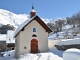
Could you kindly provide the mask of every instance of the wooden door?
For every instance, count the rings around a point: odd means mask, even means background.
[[[36,39],[32,39],[31,42],[31,53],[38,53],[38,41]]]

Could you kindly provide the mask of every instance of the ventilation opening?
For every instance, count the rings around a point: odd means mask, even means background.
[[[33,37],[37,37],[34,33],[32,36]]]

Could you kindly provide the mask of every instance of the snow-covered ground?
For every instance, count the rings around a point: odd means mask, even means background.
[[[51,52],[45,52],[47,53],[43,53],[33,54],[26,54],[20,57],[21,58],[17,60],[55,60],[53,59],[58,60],[62,60],[62,58],[56,55]]]
[[[48,39],[51,40],[63,39],[67,39],[67,38],[71,39],[74,38],[72,39],[76,38],[80,38],[80,33],[76,34],[73,32],[75,32],[74,29],[70,28],[70,29],[60,31],[62,32],[53,33],[55,32],[50,33]],[[76,28],[75,30],[77,30]],[[78,29],[78,31],[79,31],[79,30]],[[73,33],[74,33],[74,34],[73,35]]]
[[[80,49],[77,49],[73,48],[69,49],[64,52],[65,51],[60,51],[55,48],[54,45],[59,41],[49,41],[49,46],[50,44],[49,49],[49,51],[47,52],[34,54],[29,53],[22,55],[21,55],[19,59],[15,59],[14,57],[14,53],[15,51],[14,50],[5,52],[1,52],[6,54],[2,55],[5,57],[0,57],[0,60],[80,60]],[[52,44],[53,43],[55,44]]]
[[[51,60],[55,59],[56,60],[63,60],[63,58],[58,56],[58,55],[55,54],[51,52],[47,52],[43,53],[33,54],[26,53],[28,54],[21,55],[21,57],[17,60]],[[13,52],[11,51],[7,52],[4,54],[4,57],[0,57],[0,60],[16,60],[13,56]]]
[[[49,51],[47,52],[34,54],[26,53],[28,54],[20,55],[22,56],[18,59],[15,59],[14,56],[14,50],[6,52],[5,51],[5,55],[2,55],[5,57],[0,57],[0,60],[63,60],[62,56],[63,52],[64,51],[60,51],[55,48],[54,45],[55,44],[56,44],[57,41],[49,41]],[[55,43],[53,44],[51,43]],[[3,53],[3,52],[2,51],[2,53]]]
[[[54,45],[58,43],[59,44],[63,44],[59,42],[61,42],[61,40],[49,40],[49,51],[47,52],[34,54],[29,53],[22,55],[21,55],[19,59],[15,59],[14,56],[14,50],[6,52],[1,52],[5,55],[2,55],[5,57],[0,57],[0,60],[66,60],[64,59],[69,60],[70,60],[74,58],[76,58],[74,60],[75,60],[76,59],[79,59],[80,55],[80,50],[78,49],[74,50],[76,49],[70,50],[70,49],[65,51],[64,53],[64,51],[60,51],[55,48]],[[69,44],[67,43],[72,44],[72,41],[76,43],[80,43],[75,41],[79,41],[79,38],[76,39],[72,40],[73,39],[63,40],[62,39],[62,43],[64,41],[65,44]],[[65,43],[65,41],[66,41],[66,42]],[[68,58],[69,56],[69,59]]]
[[[76,38],[74,39],[61,39],[58,43],[57,41],[56,45],[67,45],[76,44],[80,44],[80,38]]]

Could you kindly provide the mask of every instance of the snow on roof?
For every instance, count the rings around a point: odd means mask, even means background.
[[[6,41],[6,34],[0,34],[0,41]]]
[[[31,11],[32,12],[36,12],[33,8]]]
[[[8,30],[7,33],[7,38],[6,43],[15,43],[15,39],[13,37],[15,31],[11,30]]]
[[[14,38],[24,26],[29,23],[32,19],[36,17],[36,16],[33,17],[25,21],[20,25],[19,26],[15,32],[14,35]]]

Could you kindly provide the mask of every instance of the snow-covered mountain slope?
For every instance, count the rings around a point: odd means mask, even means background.
[[[16,14],[7,10],[1,9],[0,10],[0,26],[9,24],[14,26],[15,27],[19,26],[23,21],[24,23],[24,21],[29,19],[29,15],[27,14]],[[56,21],[60,19],[65,20],[65,18],[57,18],[53,19],[41,18],[45,23],[52,22]]]
[[[9,24],[14,26],[18,26],[19,25],[23,22],[28,19],[29,15],[27,14],[15,14],[11,12],[6,10],[0,9],[0,24],[6,25]]]
[[[43,18],[41,19],[46,23],[47,23],[51,22],[52,24],[52,22],[55,23],[55,21],[62,20],[66,20],[66,18],[57,18],[59,17],[51,19]]]

